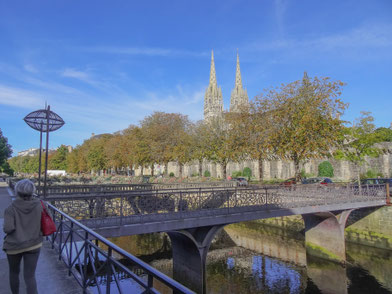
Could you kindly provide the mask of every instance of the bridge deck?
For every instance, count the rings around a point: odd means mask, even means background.
[[[275,186],[253,187],[249,189],[225,188],[190,189],[176,190],[160,190],[93,193],[88,194],[72,193],[49,195],[47,200],[62,211],[77,219],[103,236],[109,237],[167,231],[214,225],[219,225],[272,217],[356,209],[366,207],[386,205],[386,191],[384,186],[365,187],[349,186],[330,186],[326,187],[312,186],[300,186],[295,189]]]
[[[57,259],[59,258],[50,247],[49,242],[45,241],[41,251],[36,273],[37,284],[39,293],[53,293],[72,294],[81,293],[81,289],[79,285],[73,277],[68,275],[67,270],[63,263]],[[3,250],[0,250],[0,294],[7,294],[11,293],[9,286],[8,264],[6,255]],[[9,193],[8,192],[8,188],[4,187],[3,182],[0,182],[0,240],[3,240],[4,236],[3,229],[4,211],[12,201]],[[23,278],[22,270],[21,269],[20,280],[20,294],[26,293]],[[3,244],[1,243],[1,249]]]

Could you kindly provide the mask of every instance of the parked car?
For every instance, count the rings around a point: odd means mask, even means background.
[[[330,178],[324,177],[317,177],[313,178],[308,178],[303,180],[302,183],[303,184],[308,184],[321,185],[325,185],[332,184],[333,182]]]
[[[282,186],[291,186],[296,184],[297,183],[296,178],[290,178],[286,180],[279,184]]]
[[[389,183],[389,184],[392,189],[392,178],[368,178],[370,179],[365,179],[361,180],[361,185],[379,185]]]
[[[242,177],[235,177],[237,178],[233,178],[232,181],[236,181],[237,182],[237,186],[248,186],[248,182],[246,178]]]

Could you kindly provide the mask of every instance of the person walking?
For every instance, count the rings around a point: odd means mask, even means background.
[[[37,294],[37,285],[35,277],[35,273],[43,239],[41,231],[41,220],[42,206],[40,200],[35,195],[35,185],[27,178],[16,183],[14,190],[17,197],[9,207],[5,210],[4,217],[4,224],[3,229],[6,236],[4,240],[3,249],[6,252],[9,266],[9,277],[10,287],[13,294],[19,294],[19,279],[20,265],[23,258],[24,268],[23,272],[26,289],[27,294]]]

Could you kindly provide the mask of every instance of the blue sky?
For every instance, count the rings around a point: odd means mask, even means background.
[[[0,127],[15,152],[38,146],[39,134],[27,126],[22,119],[29,112],[43,108],[46,101],[65,121],[63,128],[51,134],[50,149],[63,144],[76,146],[94,134],[118,131],[138,122],[155,111],[178,112],[188,115],[191,120],[202,120],[204,92],[209,80],[211,50],[214,50],[218,85],[222,86],[225,108],[229,107],[230,92],[234,88],[236,53],[239,49],[243,84],[251,100],[265,89],[300,79],[306,70],[310,76],[327,76],[347,83],[343,90],[342,99],[350,105],[343,118],[350,121],[359,116],[361,111],[372,111],[377,126],[389,127],[391,123],[392,75],[392,0],[356,0],[316,1],[312,0],[238,1],[147,1],[55,1],[10,1],[0,0]]]

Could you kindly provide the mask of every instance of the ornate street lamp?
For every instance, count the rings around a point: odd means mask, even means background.
[[[61,117],[52,111],[50,110],[50,106],[48,106],[43,109],[39,110],[29,113],[23,120],[32,128],[40,132],[40,139],[39,160],[38,185],[40,188],[41,178],[41,165],[42,143],[42,133],[46,131],[46,152],[45,161],[44,184],[44,197],[46,197],[47,173],[48,162],[49,140],[49,132],[55,131],[62,127],[65,123]]]

